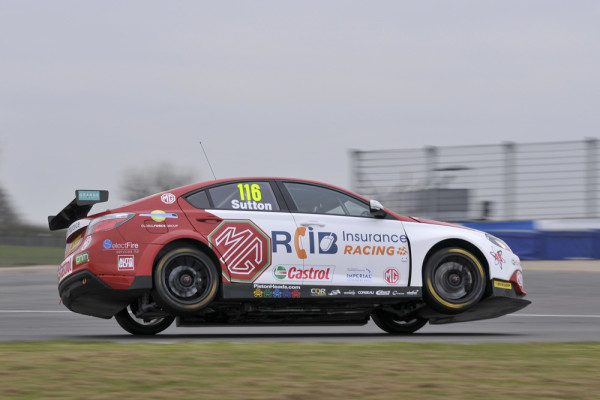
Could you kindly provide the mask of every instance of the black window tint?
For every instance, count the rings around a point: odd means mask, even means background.
[[[187,197],[186,198],[187,201],[193,206],[200,209],[206,209],[210,208],[210,204],[207,195],[205,191],[202,191],[195,193]]]
[[[352,197],[334,190],[308,184],[292,183],[283,183],[291,196],[299,212],[308,213],[315,213],[337,215],[364,216],[370,216],[369,206]]]
[[[210,195],[216,209],[244,210],[253,211],[279,211],[279,207],[269,182],[240,182],[220,186],[209,189]]]

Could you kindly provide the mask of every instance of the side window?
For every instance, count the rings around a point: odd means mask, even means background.
[[[306,213],[312,213],[336,215],[361,216],[371,216],[369,205],[366,204],[352,197],[338,191],[308,184],[285,182],[284,185],[288,191],[299,212]]]
[[[205,191],[201,191],[186,197],[186,200],[193,206],[200,209],[206,209],[210,208],[210,204],[207,195]]]
[[[208,190],[215,209],[241,210],[260,211],[277,211],[280,209],[269,182],[239,182],[215,187]]]
[[[367,216],[371,217],[370,206],[351,197],[345,196],[347,197],[343,203],[344,206],[350,216]]]

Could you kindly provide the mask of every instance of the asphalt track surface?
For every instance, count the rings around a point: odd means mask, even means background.
[[[132,336],[121,329],[113,319],[107,320],[72,313],[60,304],[56,286],[56,267],[38,267],[0,268],[0,342],[58,340],[173,343],[179,341],[209,342],[214,341],[247,342],[271,342],[280,341],[303,342],[359,342],[382,341],[465,343],[490,342],[553,342],[600,341],[600,261],[577,261],[573,262],[546,262],[524,263],[524,278],[528,299],[534,303],[517,313],[491,320],[441,325],[427,325],[415,334],[404,336],[387,335],[371,322],[364,326],[325,326],[318,327],[304,326],[180,328],[173,325],[161,334],[149,338]]]

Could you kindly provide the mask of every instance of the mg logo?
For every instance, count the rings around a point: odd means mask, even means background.
[[[227,266],[227,271],[224,271],[225,276],[232,282],[254,282],[260,275],[271,263],[271,240],[264,232],[250,221],[225,220],[208,236],[210,247],[216,249],[221,256],[220,261]]]
[[[176,200],[176,196],[171,193],[165,193],[161,195],[161,201],[166,204],[173,204]]]
[[[385,270],[384,275],[384,280],[389,284],[397,284],[400,278],[400,275],[397,269],[395,268],[389,268]]]

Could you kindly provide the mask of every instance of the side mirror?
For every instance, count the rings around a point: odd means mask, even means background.
[[[379,201],[375,200],[370,200],[370,211],[372,215],[376,218],[383,218],[387,215],[382,204]]]

